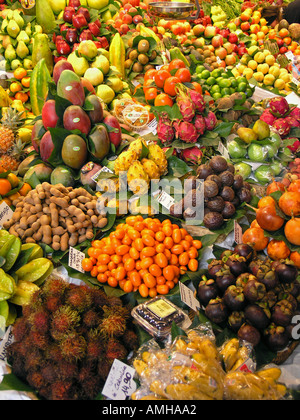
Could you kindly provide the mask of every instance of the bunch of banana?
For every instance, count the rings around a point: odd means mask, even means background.
[[[224,344],[224,345],[220,352],[225,369],[226,372],[235,371],[241,366],[249,359],[250,355],[250,351],[249,347],[240,344],[239,339],[233,338]]]
[[[259,372],[255,373],[243,372],[239,371],[227,373],[224,381],[225,391],[224,395],[227,400],[279,400],[283,398],[286,392],[285,386],[277,383],[279,373],[280,369],[272,368]]]

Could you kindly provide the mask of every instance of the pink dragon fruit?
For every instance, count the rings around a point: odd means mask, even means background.
[[[177,104],[182,115],[184,121],[191,122],[193,119],[195,115],[195,110],[196,112],[195,106],[191,100],[191,98],[182,90],[184,89],[178,89],[178,94],[176,100]]]
[[[204,117],[206,128],[208,131],[212,131],[215,127],[217,123],[217,119],[215,114],[211,111],[210,110],[207,116],[208,117]]]
[[[260,117],[260,121],[261,120],[265,122],[269,125],[272,126],[276,120],[276,117],[271,113],[270,109],[265,109]]]
[[[205,120],[203,116],[198,114],[199,115],[196,115],[194,122],[194,124],[199,135],[203,135],[206,129],[206,127]]]
[[[287,122],[285,118],[279,118],[274,122],[273,127],[278,133],[281,137],[287,137],[290,131],[290,126],[288,122]]]
[[[291,117],[295,118],[300,121],[300,108],[297,107],[293,109],[292,110],[289,115],[289,117]]]
[[[290,127],[291,128],[296,127],[300,127],[300,120],[298,120],[294,117],[293,116],[289,116],[284,119],[288,122],[288,123]]]
[[[269,103],[270,108],[271,112],[278,116],[282,117],[287,113],[288,113],[290,108],[288,103],[286,99],[283,97],[279,96],[279,97],[272,98]]]
[[[203,156],[204,156],[202,151],[196,146],[191,148],[183,150],[181,153],[181,158],[187,163],[189,163],[193,165],[201,165]]]
[[[170,144],[173,140],[175,136],[175,131],[170,120],[167,115],[163,115],[159,117],[159,123],[158,121],[157,131],[158,139],[164,144]]]
[[[189,95],[195,107],[197,113],[203,113],[206,107],[206,103],[202,94],[201,94],[195,90],[190,89],[189,91]]]
[[[185,121],[180,121],[178,125],[177,131],[177,135],[183,142],[188,143],[196,143],[199,136],[195,127],[192,123]]]

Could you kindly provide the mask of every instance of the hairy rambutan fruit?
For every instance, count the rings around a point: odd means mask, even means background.
[[[106,381],[106,380],[108,376],[112,365],[111,360],[110,361],[105,357],[103,357],[101,361],[99,361],[97,369],[98,376],[99,376],[101,380]]]
[[[21,341],[27,336],[29,332],[29,328],[26,322],[25,316],[20,318],[17,318],[13,326],[12,332],[14,337],[15,341]]]
[[[86,354],[86,341],[83,336],[79,335],[75,332],[70,332],[70,333],[66,335],[60,343],[60,348],[62,352],[63,357],[67,360],[69,361],[80,360],[84,358]]]
[[[72,288],[66,292],[65,301],[66,304],[70,305],[79,312],[84,311],[89,309],[92,303],[92,300],[91,295],[88,290],[88,289],[83,287],[77,286],[76,288]]]
[[[31,348],[28,352],[26,356],[25,363],[25,367],[26,371],[32,370],[36,370],[40,368],[40,366],[42,366],[44,362],[44,357],[42,353],[43,352],[38,349],[34,348]]]
[[[83,322],[87,327],[92,328],[97,327],[101,322],[101,317],[99,313],[92,309],[89,309],[83,316]]]
[[[24,358],[19,355],[16,355],[12,358],[14,359],[8,359],[8,363],[11,365],[12,373],[22,380],[25,381],[26,381],[27,371],[26,373],[25,367]]]
[[[57,363],[61,362],[65,363],[65,361],[62,353],[60,348],[57,343],[51,342],[45,351],[45,356],[48,361],[57,362]]]
[[[56,365],[50,362],[47,362],[45,366],[41,365],[41,371],[40,369],[41,374],[46,382],[48,383],[52,383],[56,381],[57,379],[57,369]]]
[[[45,304],[47,310],[51,312],[54,312],[58,310],[63,303],[63,300],[61,296],[57,296],[53,295],[55,296],[50,296],[46,299]]]
[[[97,309],[101,309],[104,305],[109,305],[109,299],[105,293],[105,292],[99,289],[94,289],[92,295],[93,304],[95,305]]]
[[[103,335],[109,337],[119,337],[123,335],[126,330],[126,320],[122,315],[114,314],[113,313],[107,317],[103,318],[103,319],[100,326],[100,330]]]
[[[99,377],[95,375],[90,377],[84,381],[81,382],[82,396],[83,399],[91,400],[95,399],[100,392],[102,387],[102,382],[100,377],[99,379]]]
[[[32,345],[37,347],[38,349],[42,350],[46,350],[49,343],[49,336],[45,334],[40,333],[39,331],[33,330],[30,333],[30,337]]]
[[[119,297],[113,296],[112,296],[108,298],[109,304],[108,302],[108,306],[113,307],[117,306],[121,306],[123,305],[122,301]]]
[[[71,381],[57,381],[51,384],[51,400],[70,400],[75,398],[72,398],[72,385],[73,385]]]
[[[128,352],[124,345],[119,342],[119,341],[114,339],[110,339],[107,344],[106,358],[109,360],[113,359],[117,359],[121,360],[126,358],[128,354]]]
[[[77,327],[80,321],[80,316],[78,312],[69,306],[65,305],[59,308],[52,316],[51,327],[51,335],[55,340],[59,340],[64,337],[65,334],[70,330]]]
[[[38,390],[46,386],[47,384],[47,382],[41,373],[37,371],[32,371],[28,373],[26,379],[29,385],[36,390]]]
[[[59,278],[55,278],[49,277],[44,284],[42,289],[43,293],[46,298],[49,296],[63,296],[66,289],[67,289],[69,285],[70,284],[65,281]]]
[[[101,340],[97,339],[91,339],[87,341],[87,358],[91,360],[96,360],[100,357],[105,353],[105,348],[104,344]]]
[[[44,334],[48,331],[49,327],[49,316],[48,312],[43,309],[42,309],[33,313],[29,316],[28,321],[32,328],[41,333]]]
[[[139,341],[137,336],[135,332],[131,330],[126,330],[123,336],[122,337],[122,341],[125,346],[128,350],[134,350],[138,348],[139,346]]]

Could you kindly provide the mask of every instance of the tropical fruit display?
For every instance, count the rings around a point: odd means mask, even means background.
[[[42,400],[154,400],[158,401],[237,400],[299,400],[298,368],[293,354],[298,344],[300,245],[300,100],[299,54],[300,23],[290,23],[288,17],[271,22],[270,10],[288,7],[290,0],[262,1],[216,0],[191,3],[166,3],[135,0],[0,0],[0,331],[2,368],[1,391],[26,392],[27,397]]]

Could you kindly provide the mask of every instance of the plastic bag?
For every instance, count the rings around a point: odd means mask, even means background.
[[[255,372],[256,368],[256,362],[254,356],[254,350],[252,345],[248,342],[242,341],[236,338],[233,338],[228,340],[223,344],[219,350],[225,370],[227,373],[231,371],[241,370],[242,371]]]

